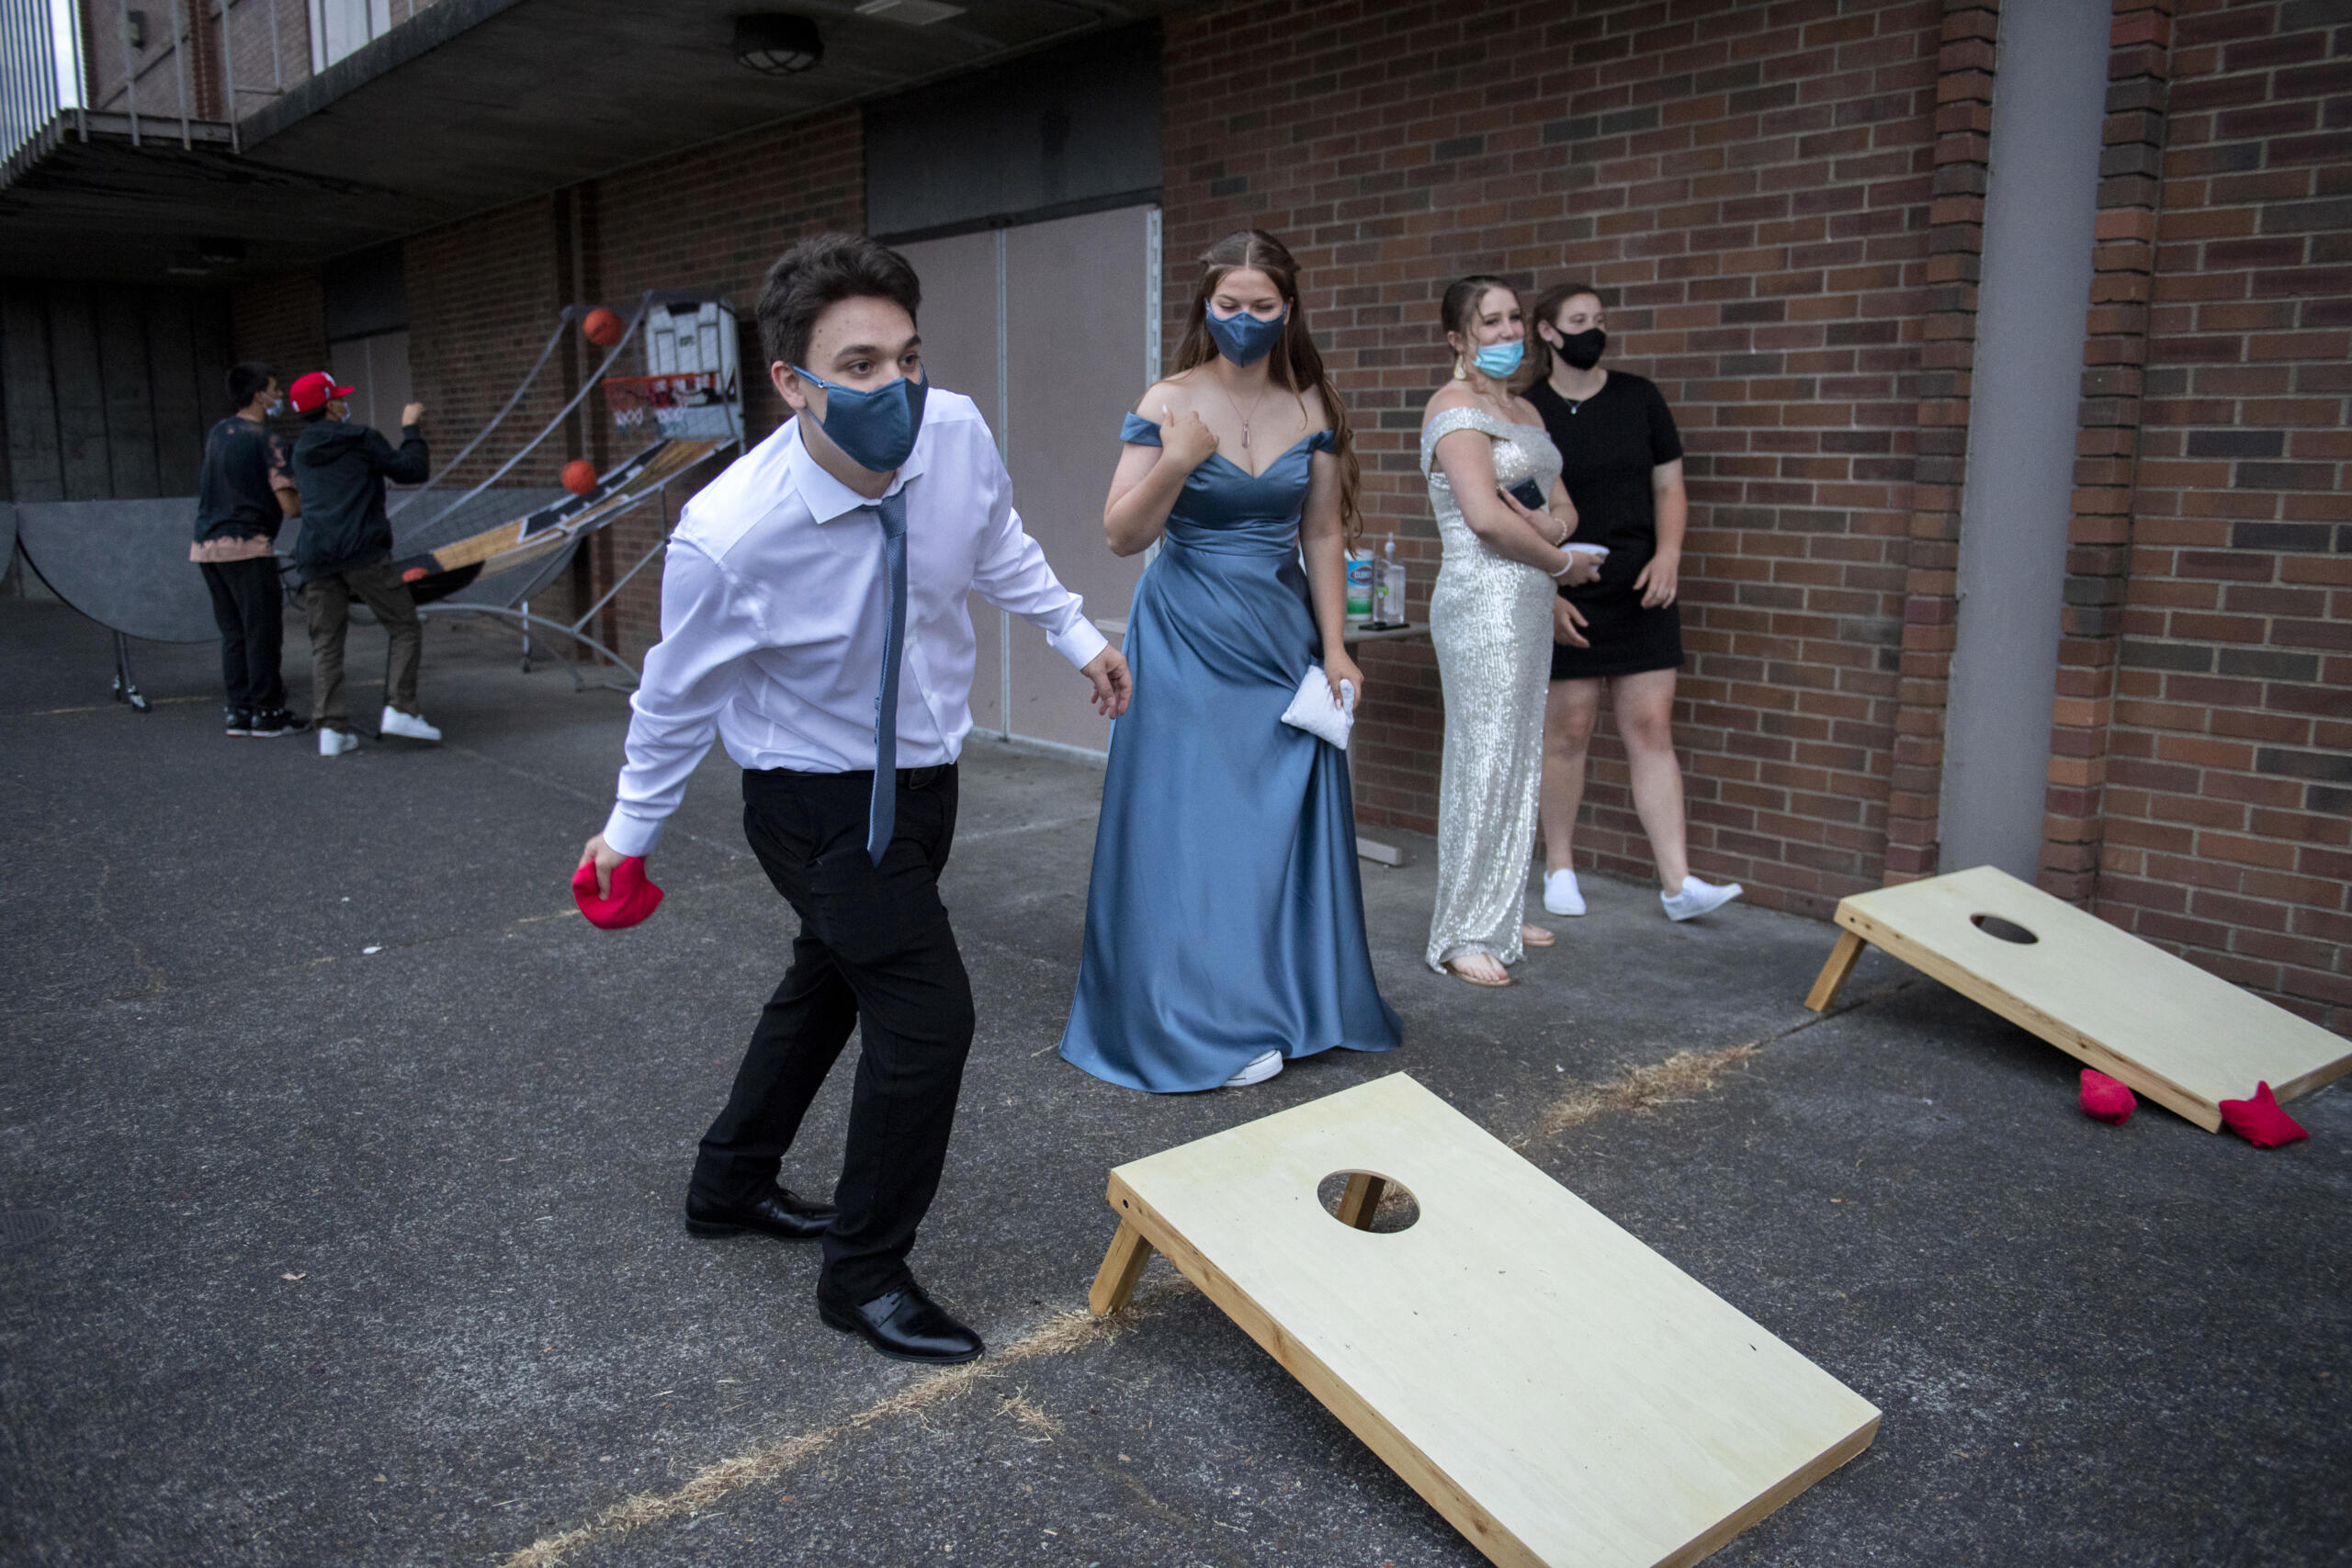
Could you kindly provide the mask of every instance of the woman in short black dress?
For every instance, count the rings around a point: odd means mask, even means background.
[[[1608,548],[1598,581],[1560,591],[1552,661],[1540,818],[1546,852],[1545,908],[1554,914],[1581,915],[1586,909],[1573,867],[1572,839],[1584,788],[1589,747],[1604,685],[1627,753],[1634,807],[1653,848],[1666,915],[1679,921],[1720,907],[1742,893],[1738,885],[1711,885],[1689,874],[1680,768],[1670,733],[1676,674],[1683,660],[1676,596],[1687,514],[1679,437],[1665,400],[1652,382],[1635,374],[1598,368],[1606,343],[1602,301],[1589,285],[1554,287],[1539,299],[1533,314],[1537,334],[1549,350],[1550,372],[1527,392],[1563,458],[1563,479],[1580,520],[1577,540]],[[1559,634],[1580,623],[1586,647],[1572,646]]]

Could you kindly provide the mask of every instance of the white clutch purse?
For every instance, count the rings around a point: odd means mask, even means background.
[[[1344,704],[1334,703],[1327,675],[1320,663],[1310,663],[1299,688],[1282,716],[1282,722],[1322,739],[1342,751],[1346,750],[1351,728],[1356,692],[1351,682],[1341,682]]]

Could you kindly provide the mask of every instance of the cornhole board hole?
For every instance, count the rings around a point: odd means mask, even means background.
[[[1903,961],[2210,1132],[2221,1129],[2219,1100],[2250,1097],[2262,1080],[2285,1102],[2352,1069],[2352,1043],[1989,865],[1846,897],[1835,911],[1841,932],[1804,1005],[1819,1012],[1831,1006],[1867,943]]]
[[[1107,1193],[1120,1224],[1090,1299],[1097,1316],[1124,1305],[1152,1250],[1159,1250],[1493,1562],[1519,1568],[1643,1568],[1695,1562],[1865,1449],[1879,1428],[1879,1411],[1401,1073],[1115,1168]],[[1367,1229],[1392,1183],[1416,1199],[1419,1221],[1389,1235]],[[1337,1173],[1350,1173],[1337,1219],[1318,1201],[1317,1187]]]

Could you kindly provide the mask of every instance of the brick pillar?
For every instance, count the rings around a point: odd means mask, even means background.
[[[184,31],[192,118],[224,123],[233,118],[226,87],[219,0],[175,0],[168,12],[176,26]]]
[[[2046,891],[2087,908],[2094,897],[2099,856],[2109,728],[2113,716],[2116,668],[2129,578],[2134,489],[2163,170],[2170,69],[2172,0],[2114,0],[2093,282],[2086,336],[2059,672],[2054,698],[2040,884]]]
[[[1918,432],[1907,561],[1898,712],[1889,801],[1884,879],[1890,885],[1933,874],[1937,869],[1940,785],[1951,662],[1954,648],[1957,570],[1988,160],[1998,0],[1947,0],[1938,64],[1937,134],[1928,270],[1929,303],[1925,320],[1917,419]]]

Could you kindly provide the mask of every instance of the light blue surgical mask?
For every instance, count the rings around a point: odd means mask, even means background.
[[[1524,353],[1523,339],[1485,345],[1478,349],[1473,357],[1473,363],[1481,373],[1495,379],[1504,379],[1515,373],[1522,363]]]
[[[1220,317],[1212,310],[1204,311],[1205,326],[1222,355],[1238,367],[1247,367],[1268,355],[1279,341],[1287,318],[1287,309],[1280,316],[1262,320],[1242,310],[1231,317]]]
[[[860,468],[877,473],[896,470],[910,455],[921,427],[928,383],[899,378],[871,390],[860,390],[829,382],[797,366],[794,372],[808,382],[828,391],[826,412],[817,423],[839,449]]]

